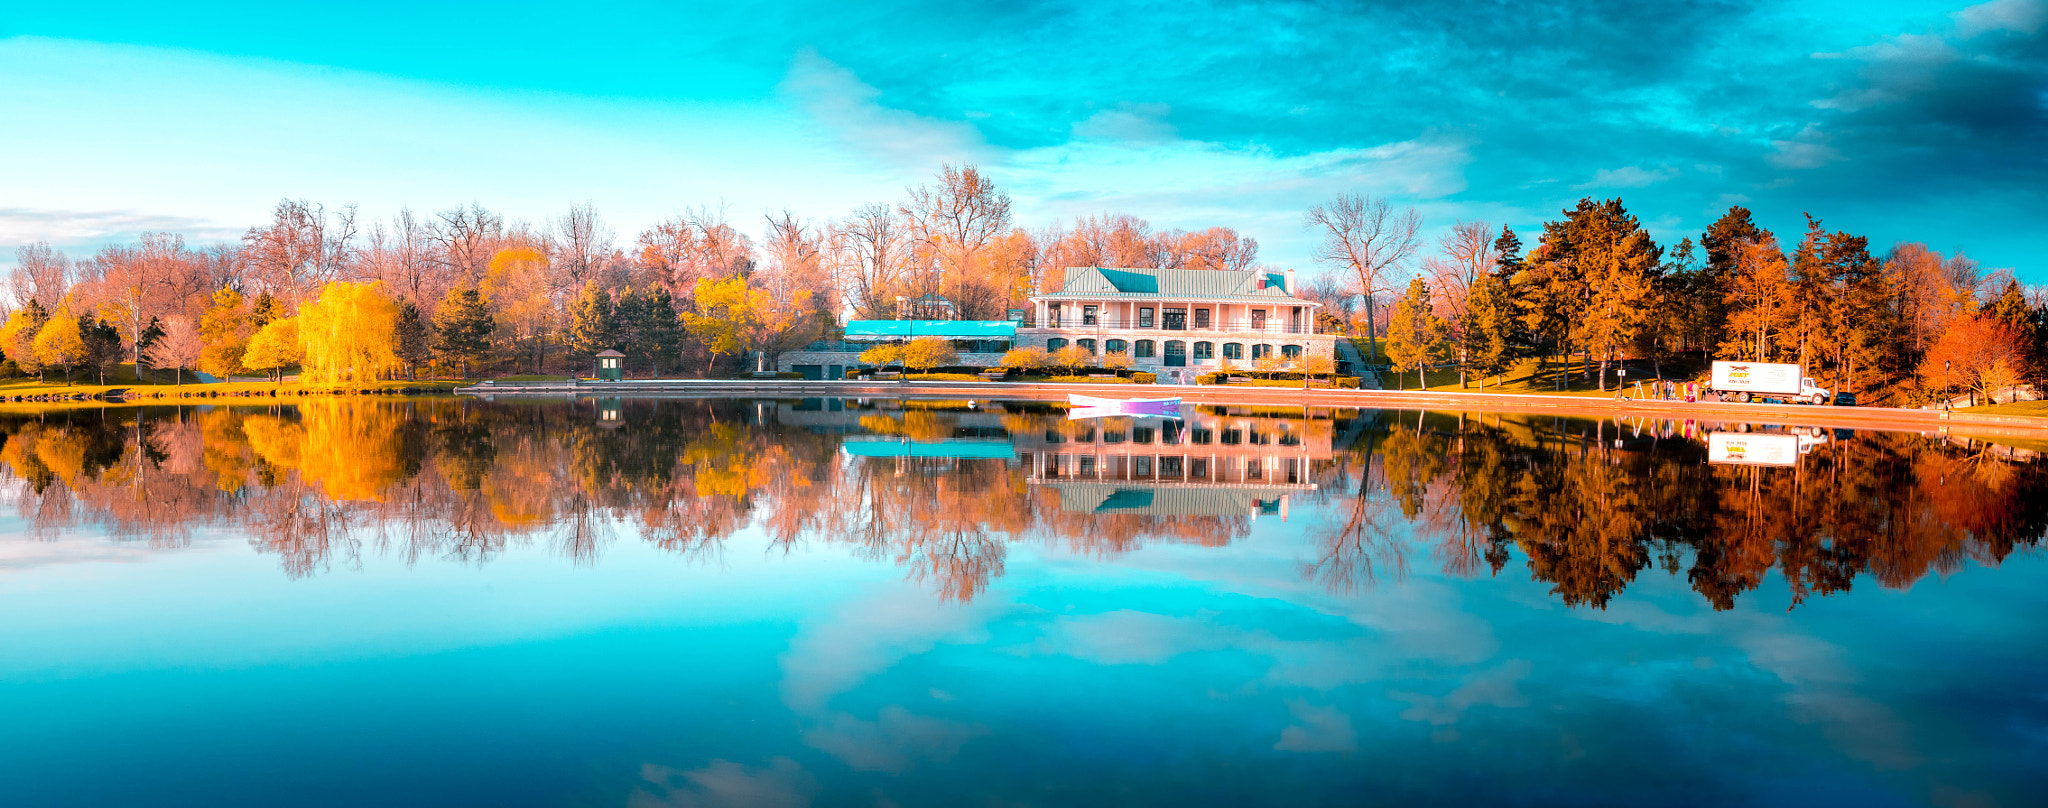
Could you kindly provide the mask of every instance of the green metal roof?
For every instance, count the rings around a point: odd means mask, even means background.
[[[851,456],[888,458],[903,457],[986,459],[1007,459],[1016,455],[1012,442],[999,440],[946,439],[934,442],[919,442],[873,438],[858,438],[845,440],[841,445],[842,451]]]
[[[1099,483],[1056,482],[1047,484],[1059,492],[1062,511],[1088,513],[1120,513],[1162,516],[1233,516],[1277,513],[1280,496],[1315,490],[1309,485],[1244,486],[1187,484]]]
[[[892,320],[854,320],[847,323],[845,329],[845,339],[855,341],[872,341],[903,338],[933,336],[955,339],[1014,339],[1018,324],[1008,321]]]
[[[1261,273],[1218,270],[1077,267],[1066,269],[1062,287],[1057,293],[1038,295],[1040,299],[1092,299],[1143,298],[1151,297],[1232,301],[1265,301],[1290,300],[1306,305],[1317,305],[1309,301],[1295,299],[1284,290],[1285,278],[1283,273],[1264,272],[1268,286],[1260,290],[1256,284]]]

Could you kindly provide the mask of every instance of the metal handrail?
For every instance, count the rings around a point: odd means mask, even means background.
[[[1250,320],[1214,321],[1206,325],[1188,325],[1176,328],[1169,328],[1160,323],[1142,324],[1135,319],[1098,316],[1094,323],[1082,323],[1079,318],[1062,318],[1051,321],[1042,327],[1074,331],[1099,329],[1104,330],[1154,332],[1194,332],[1329,335],[1342,333],[1342,327],[1313,323],[1296,325],[1270,320],[1257,324]],[[1041,327],[1026,324],[1022,327]]]

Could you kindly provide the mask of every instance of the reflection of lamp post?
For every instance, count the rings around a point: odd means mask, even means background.
[[[910,344],[914,339],[914,319],[905,319],[906,325],[906,336],[899,360],[899,384],[907,384],[907,354]],[[899,308],[899,317],[902,317],[907,299],[901,295],[895,298]],[[914,304],[910,312],[914,317]]]

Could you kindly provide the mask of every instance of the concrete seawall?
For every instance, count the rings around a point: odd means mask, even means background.
[[[2048,439],[2048,419],[1891,408],[1632,400],[1595,397],[1417,391],[1299,389],[1272,387],[1067,384],[1026,384],[995,382],[887,382],[768,380],[763,379],[594,382],[521,382],[471,386],[455,392],[483,397],[742,396],[790,398],[829,397],[884,398],[901,397],[963,399],[1064,401],[1069,394],[1124,398],[1178,397],[1189,403],[1539,413],[1604,417],[1640,417],[1903,430],[1936,433],[1962,430],[1981,435]]]

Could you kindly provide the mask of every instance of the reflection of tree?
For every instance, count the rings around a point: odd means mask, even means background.
[[[1809,594],[1846,591],[1860,572],[1887,586],[1904,587],[1931,571],[1946,574],[1966,559],[1994,565],[2018,545],[2037,543],[2048,520],[2048,469],[1902,434],[1880,433],[1836,437],[1790,468],[1705,465],[1698,441],[1664,439],[1670,425],[1630,424],[1531,418],[1433,416],[1408,423],[1369,435],[1352,466],[1382,469],[1386,505],[1374,512],[1369,495],[1337,511],[1345,516],[1309,572],[1340,591],[1357,582],[1341,573],[1378,554],[1393,555],[1384,538],[1393,526],[1372,521],[1375,514],[1399,513],[1451,573],[1470,574],[1480,552],[1498,573],[1512,545],[1526,557],[1531,573],[1568,604],[1603,606],[1658,556],[1675,572],[1689,552],[1688,581],[1717,608],[1730,608],[1739,594],[1756,588],[1774,566],[1782,570],[1796,603]]]
[[[1218,547],[1248,535],[1250,518],[1065,511],[1057,489],[1027,485],[1026,469],[1002,459],[850,457],[835,434],[777,423],[769,408],[741,401],[627,401],[619,419],[601,427],[588,403],[352,399],[291,405],[115,408],[0,417],[0,455],[17,509],[42,537],[77,524],[96,525],[115,538],[177,547],[196,525],[237,527],[294,577],[358,563],[364,540],[410,564],[426,559],[482,564],[515,546],[537,545],[579,564],[596,563],[621,526],[663,551],[715,562],[732,535],[754,526],[778,552],[810,542],[846,545],[860,557],[893,564],[946,600],[976,598],[1004,573],[1010,543],[1030,540],[1080,556],[1111,557],[1163,541]],[[1506,416],[1369,413],[1349,421],[1345,452],[1312,468],[1320,517],[1305,575],[1341,592],[1404,573],[1415,542],[1450,574],[1500,573],[1514,554],[1566,604],[1604,607],[1654,561],[1685,578],[1709,603],[1724,609],[1778,568],[1795,600],[1848,590],[1860,574],[1895,588],[1972,561],[1989,565],[2040,539],[2048,518],[2048,467],[2016,463],[1959,440],[1953,445],[1900,434],[1841,435],[1820,444],[1793,469],[1706,465],[1699,441],[1669,437],[1670,425]],[[857,419],[873,431],[931,439],[966,434],[960,412],[914,408]],[[1034,436],[1117,428],[1117,423],[1069,423],[1056,413],[1009,412],[987,423]],[[1331,421],[1228,415],[1275,439],[1330,434]]]

